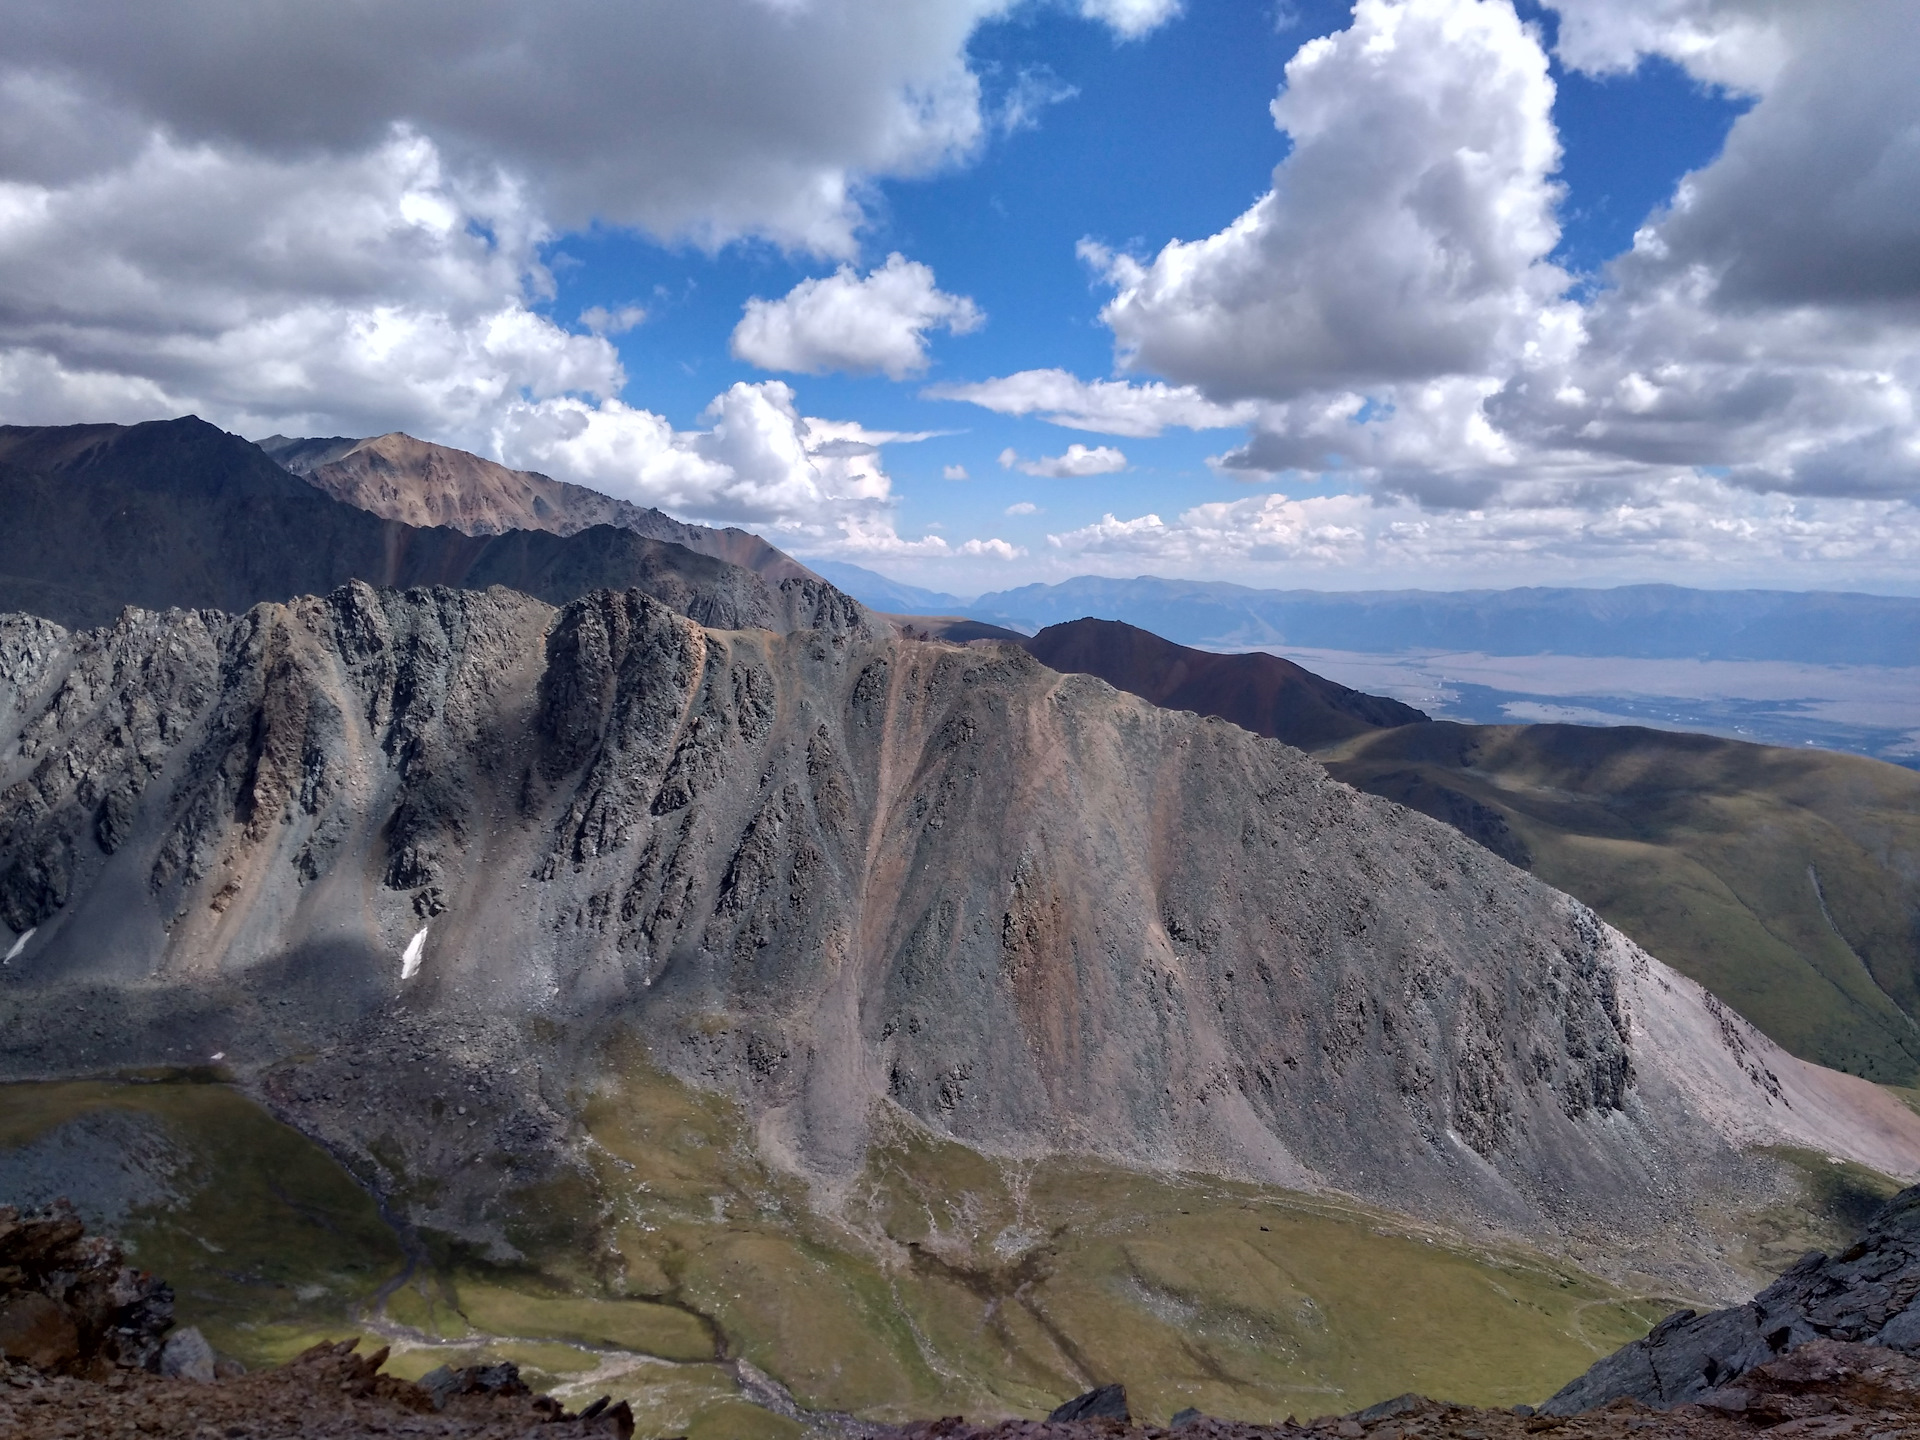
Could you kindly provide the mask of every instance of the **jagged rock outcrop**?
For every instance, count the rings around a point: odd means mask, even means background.
[[[124,606],[218,608],[237,614],[259,602],[325,593],[352,579],[385,586],[456,585],[479,590],[498,583],[559,605],[599,587],[637,588],[679,612],[715,628],[840,628],[865,623],[859,604],[811,573],[773,565],[763,574],[675,542],[603,523],[559,535],[542,529],[479,534],[399,523],[329,497],[275,464],[259,447],[193,417],[135,426],[0,427],[0,529],[9,539],[0,556],[0,611],[26,611],[72,627],[111,623]]]
[[[0,916],[17,938],[0,980],[7,1074],[226,1056],[311,1130],[380,1173],[367,1147],[382,1134],[438,1187],[419,1201],[439,1226],[485,1238],[502,1180],[483,1152],[532,1166],[565,1150],[567,1072],[610,1027],[641,1033],[662,1065],[741,1098],[769,1152],[826,1181],[859,1167],[874,1106],[891,1105],[968,1144],[1015,1153],[1062,1150],[1357,1193],[1397,1208],[1488,1224],[1615,1258],[1687,1235],[1686,1281],[1726,1293],[1730,1270],[1695,1233],[1697,1208],[1768,1183],[1752,1145],[1816,1145],[1896,1174],[1920,1173],[1920,1120],[1874,1086],[1797,1062],[1574,903],[1443,826],[1337,784],[1303,754],[1221,722],[1154,708],[1091,678],[1052,673],[1016,647],[920,644],[856,627],[786,633],[707,631],[635,591],[593,593],[559,611],[507,590],[382,592],[360,585],[243,614],[130,612],[110,629],[72,634],[21,616],[0,622]],[[422,1092],[427,1059],[474,1077],[457,1123]]]
[[[1626,1398],[1572,1417],[1536,1413],[1527,1405],[1508,1410],[1471,1407],[1408,1394],[1345,1416],[1328,1415],[1276,1424],[1247,1423],[1188,1412],[1174,1417],[1166,1428],[1106,1420],[969,1422],[959,1416],[901,1426],[889,1433],[889,1440],[1194,1440],[1412,1440],[1527,1440],[1543,1434],[1571,1440],[1739,1440],[1764,1434],[1793,1438],[1854,1436],[1888,1440],[1920,1433],[1920,1360],[1880,1347],[1822,1340],[1751,1371],[1742,1386],[1657,1412]]]
[[[1746,1304],[1704,1314],[1684,1309],[1666,1318],[1644,1338],[1629,1343],[1556,1393],[1541,1409],[1548,1414],[1573,1414],[1624,1396],[1658,1408],[1702,1401],[1726,1390],[1750,1371],[1817,1339],[1867,1344],[1920,1355],[1920,1187],[1913,1187],[1891,1200],[1856,1243],[1835,1258],[1813,1251]]]
[[[473,454],[396,432],[366,439],[269,437],[259,445],[281,465],[333,498],[378,515],[419,527],[443,526],[470,535],[499,535],[515,530],[541,530],[565,536],[604,524],[675,544],[750,570],[776,585],[785,580],[821,581],[821,577],[759,536],[732,526],[720,529],[688,524],[661,512],[534,472],[515,470]]]
[[[127,1266],[120,1245],[105,1236],[89,1235],[70,1204],[60,1202],[45,1210],[22,1212],[12,1206],[0,1206],[0,1359],[22,1363],[41,1371],[61,1373],[104,1373],[117,1366],[158,1371],[166,1333],[173,1324],[173,1291],[149,1273]]]

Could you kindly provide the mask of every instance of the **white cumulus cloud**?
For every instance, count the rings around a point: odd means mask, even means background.
[[[1567,15],[1584,19],[1562,39],[1570,60],[1608,70],[1652,53],[1675,59],[1706,81],[1749,84],[1759,99],[1733,126],[1720,156],[1682,181],[1671,201],[1650,217],[1581,318],[1579,344],[1522,365],[1487,408],[1495,423],[1536,446],[1585,450],[1647,465],[1724,467],[1749,488],[1815,495],[1920,496],[1920,205],[1920,96],[1906,58],[1920,48],[1920,9],[1888,0],[1817,7],[1634,0],[1614,15],[1569,2]]]
[[[646,309],[636,304],[613,309],[599,306],[590,307],[581,313],[580,322],[596,335],[619,334],[626,333],[636,328],[647,319]]]
[[[927,392],[1108,434],[1155,434],[1164,426],[1246,425],[1249,434],[1214,460],[1220,472],[1260,482],[1332,479],[1348,494],[1316,500],[1269,497],[1162,517],[1115,518],[1059,536],[1058,555],[1157,554],[1166,565],[1330,555],[1390,569],[1413,557],[1639,565],[1776,582],[1791,572],[1819,584],[1898,575],[1920,519],[1920,125],[1909,57],[1920,52],[1920,7],[1897,0],[1798,6],[1781,0],[1557,0],[1560,56],[1569,68],[1605,76],[1659,56],[1748,101],[1719,155],[1684,178],[1583,296],[1556,267],[1559,147],[1541,38],[1502,0],[1359,0],[1351,27],[1301,47],[1272,113],[1294,143],[1265,196],[1221,233],[1139,258],[1083,241],[1079,253],[1117,292],[1104,313],[1131,383],[1036,370]]]
[[[803,280],[781,300],[750,299],[731,339],[732,354],[763,369],[815,374],[837,371],[884,374],[897,380],[920,374],[927,367],[927,332],[938,328],[960,335],[977,329],[986,319],[971,299],[939,291],[931,268],[895,253],[863,278],[844,264],[832,276]]]
[[[958,553],[946,539],[900,537],[879,447],[911,439],[803,415],[784,385],[732,386],[689,431],[620,398],[627,378],[611,338],[647,318],[640,304],[589,307],[570,330],[545,313],[556,291],[544,260],[559,231],[591,222],[637,228],[663,241],[718,246],[744,236],[835,258],[855,255],[872,183],[969,161],[993,130],[966,50],[971,35],[1014,0],[832,0],[796,5],[740,0],[638,6],[595,0],[558,10],[519,0],[429,0],[357,11],[351,25],[293,0],[189,0],[161,10],[123,0],[78,0],[62,7],[0,1],[0,419],[27,423],[144,419],[193,411],[240,433],[377,433],[398,427],[702,518],[748,522],[843,553]],[[898,259],[863,280],[844,336],[789,296],[789,359],[906,374],[921,368],[927,331],[977,325],[977,307],[936,290],[926,269]],[[1027,110],[1061,97],[1062,86],[1036,71],[1013,97]],[[1115,34],[1138,32],[1138,17],[1116,15]]]
[[[1133,39],[1143,36],[1179,15],[1183,8],[1182,0],[1079,0],[1079,11],[1086,18],[1107,23],[1122,39]]]
[[[1025,371],[981,382],[939,384],[926,389],[928,398],[970,402],[997,413],[1018,416],[1037,414],[1054,424],[1106,434],[1140,437],[1158,436],[1170,425],[1198,430],[1248,425],[1259,413],[1259,405],[1247,401],[1224,405],[1209,400],[1194,386],[1171,387],[1161,382],[1086,381],[1058,368]]]
[[[116,140],[133,149],[149,133],[281,159],[362,154],[404,123],[456,157],[511,171],[535,191],[542,212],[566,229],[597,220],[709,245],[749,234],[824,253],[852,254],[862,184],[879,177],[924,174],[972,154],[984,138],[979,81],[967,64],[966,43],[980,22],[1006,12],[1011,0],[938,0],[912,6],[877,0],[772,5],[763,0],[644,4],[591,0],[560,7],[521,0],[431,0],[357,8],[350,19],[297,0],[185,0],[159,7],[128,0],[6,1],[0,7],[7,43],[0,67],[8,100],[56,123],[68,109],[83,113],[84,138],[0,122],[0,166],[27,165],[42,179],[68,180],[99,166]]]
[[[1128,463],[1122,451],[1111,447],[1089,447],[1074,442],[1062,455],[1024,460],[1010,447],[1002,451],[999,460],[1003,468],[1017,469],[1025,474],[1047,478],[1078,478],[1118,472],[1125,469]]]
[[[1920,557],[1920,510],[1886,501],[1804,499],[1753,493],[1708,476],[1689,476],[1615,493],[1610,504],[1593,506],[1577,494],[1535,506],[1436,510],[1402,499],[1379,500],[1363,494],[1295,497],[1269,494],[1196,506],[1168,521],[1155,513],[1122,520],[1109,513],[1096,523],[1048,536],[1049,551],[1070,570],[1132,575],[1145,568],[1253,575],[1277,564],[1292,573],[1371,574],[1397,583],[1452,582],[1469,566],[1486,584],[1525,583],[1549,572],[1561,583],[1685,573],[1719,583],[1777,585],[1784,567],[1894,584]]]
[[[1287,399],[1308,392],[1489,371],[1535,340],[1541,316],[1566,287],[1567,277],[1546,258],[1558,240],[1556,171],[1560,155],[1546,55],[1504,0],[1358,0],[1351,28],[1307,43],[1286,66],[1286,86],[1270,108],[1294,147],[1273,173],[1273,188],[1226,230],[1200,241],[1170,243],[1149,263],[1110,266],[1121,288],[1104,312],[1127,366],[1199,388],[1212,400]]]
[[[466,176],[449,168],[432,141],[398,129],[370,152],[278,162],[154,137],[128,163],[65,186],[0,180],[0,406],[20,422],[154,418],[192,410],[231,428],[365,434],[395,428],[471,436],[503,402],[578,391],[609,394],[625,382],[616,352],[604,339],[567,333],[532,308],[551,286],[537,255],[546,227],[520,187],[496,173]]]

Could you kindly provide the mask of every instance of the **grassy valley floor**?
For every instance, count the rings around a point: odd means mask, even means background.
[[[929,1414],[1036,1415],[1096,1382],[1125,1381],[1137,1416],[1160,1423],[1186,1406],[1247,1421],[1346,1412],[1409,1389],[1484,1406],[1536,1401],[1674,1308],[1671,1298],[1628,1296],[1566,1264],[1521,1249],[1493,1247],[1338,1201],[1200,1177],[1152,1176],[1076,1160],[994,1160],[899,1121],[877,1140],[864,1173],[834,1193],[813,1193],[763,1162],[732,1104],[661,1075],[633,1048],[616,1051],[580,1104],[586,1173],[513,1196],[515,1263],[487,1262],[456,1241],[427,1233],[404,1246],[372,1201],[327,1154],[210,1075],[8,1086],[0,1091],[0,1200],[29,1203],[65,1192],[178,1288],[178,1317],[251,1366],[280,1362],[317,1339],[361,1335],[394,1348],[389,1370],[404,1377],[489,1356],[517,1361],[531,1383],[576,1406],[603,1393],[632,1402],[642,1434],[743,1437],[800,1435],[804,1409],[898,1422]],[[1811,1203],[1845,1229],[1844,1202],[1859,1186],[1809,1158]],[[1783,1254],[1820,1228],[1797,1211],[1775,1218]]]

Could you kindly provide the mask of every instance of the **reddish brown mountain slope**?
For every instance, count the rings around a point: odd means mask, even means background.
[[[370,438],[289,439],[275,435],[260,445],[283,466],[332,498],[380,516],[418,527],[444,527],[480,537],[533,529],[567,536],[596,525],[608,525],[679,545],[753,571],[775,583],[788,578],[817,579],[811,571],[757,535],[732,527],[722,529],[686,524],[665,514],[534,472],[515,470],[471,453],[396,432]]]
[[[1369,732],[1427,721],[1431,717],[1400,702],[1349,689],[1281,658],[1264,653],[1216,654],[1180,646],[1142,629],[1119,622],[1088,618],[1046,628],[1022,643],[1042,663],[1057,671],[1094,675],[1116,687],[1164,707],[1220,717],[1253,732],[1305,749],[1340,741]]]

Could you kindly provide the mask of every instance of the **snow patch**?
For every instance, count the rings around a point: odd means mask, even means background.
[[[32,927],[19,936],[0,964],[9,963],[21,955],[29,941],[37,931],[37,927]]]
[[[429,927],[423,926],[410,940],[402,955],[401,972],[402,982],[411,978],[418,972],[422,962],[425,941]]]

